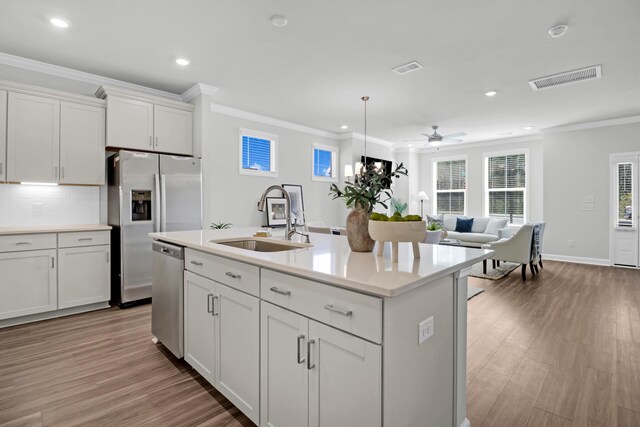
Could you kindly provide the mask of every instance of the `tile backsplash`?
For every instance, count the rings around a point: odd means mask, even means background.
[[[59,186],[8,184],[0,184],[0,227],[21,226],[56,225],[85,224],[96,224],[100,222],[100,187],[88,186]]]

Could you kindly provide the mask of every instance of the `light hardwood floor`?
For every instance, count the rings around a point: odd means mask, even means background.
[[[469,285],[488,290],[469,301],[468,368],[468,417],[473,427],[502,426],[506,427],[579,426],[625,427],[640,426],[640,271],[636,270],[547,262],[540,275],[523,283],[518,270],[499,282],[472,278]]]
[[[522,283],[518,270],[499,282],[471,278],[471,284],[487,291],[469,302],[468,416],[473,427],[493,426],[514,427],[571,427],[584,426],[623,427],[640,426],[640,271],[549,262],[545,262],[545,269],[535,279]],[[254,426],[250,421],[184,363],[151,342],[149,305],[125,310],[112,309],[0,330],[0,425],[7,426],[187,426]]]

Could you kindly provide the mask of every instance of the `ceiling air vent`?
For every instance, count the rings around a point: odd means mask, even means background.
[[[407,64],[402,65],[392,69],[397,74],[401,75],[414,71],[424,68],[423,67],[420,63],[414,61]]]
[[[535,91],[561,85],[599,78],[601,77],[601,65],[597,65],[575,70],[539,78],[528,81],[531,87]]]

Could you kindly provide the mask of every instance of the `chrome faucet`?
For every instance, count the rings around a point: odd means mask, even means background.
[[[285,212],[286,224],[286,233],[285,231],[286,240],[291,240],[292,236],[296,233],[295,227],[292,232],[291,215],[291,201],[289,193],[281,186],[277,185],[270,185],[264,192],[261,196],[257,204],[257,208],[259,212],[264,212],[265,207],[266,203],[266,197],[270,192],[274,190],[278,190],[282,192],[286,201],[286,208]]]

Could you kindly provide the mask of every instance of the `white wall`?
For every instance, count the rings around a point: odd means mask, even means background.
[[[548,224],[545,233],[544,252],[553,255],[584,258],[607,263],[610,258],[609,249],[609,237],[611,229],[610,216],[610,171],[609,154],[640,151],[640,123],[548,134],[544,135],[544,194],[545,216]],[[594,196],[594,211],[581,211],[585,196]],[[575,240],[575,247],[568,247],[568,240]]]

